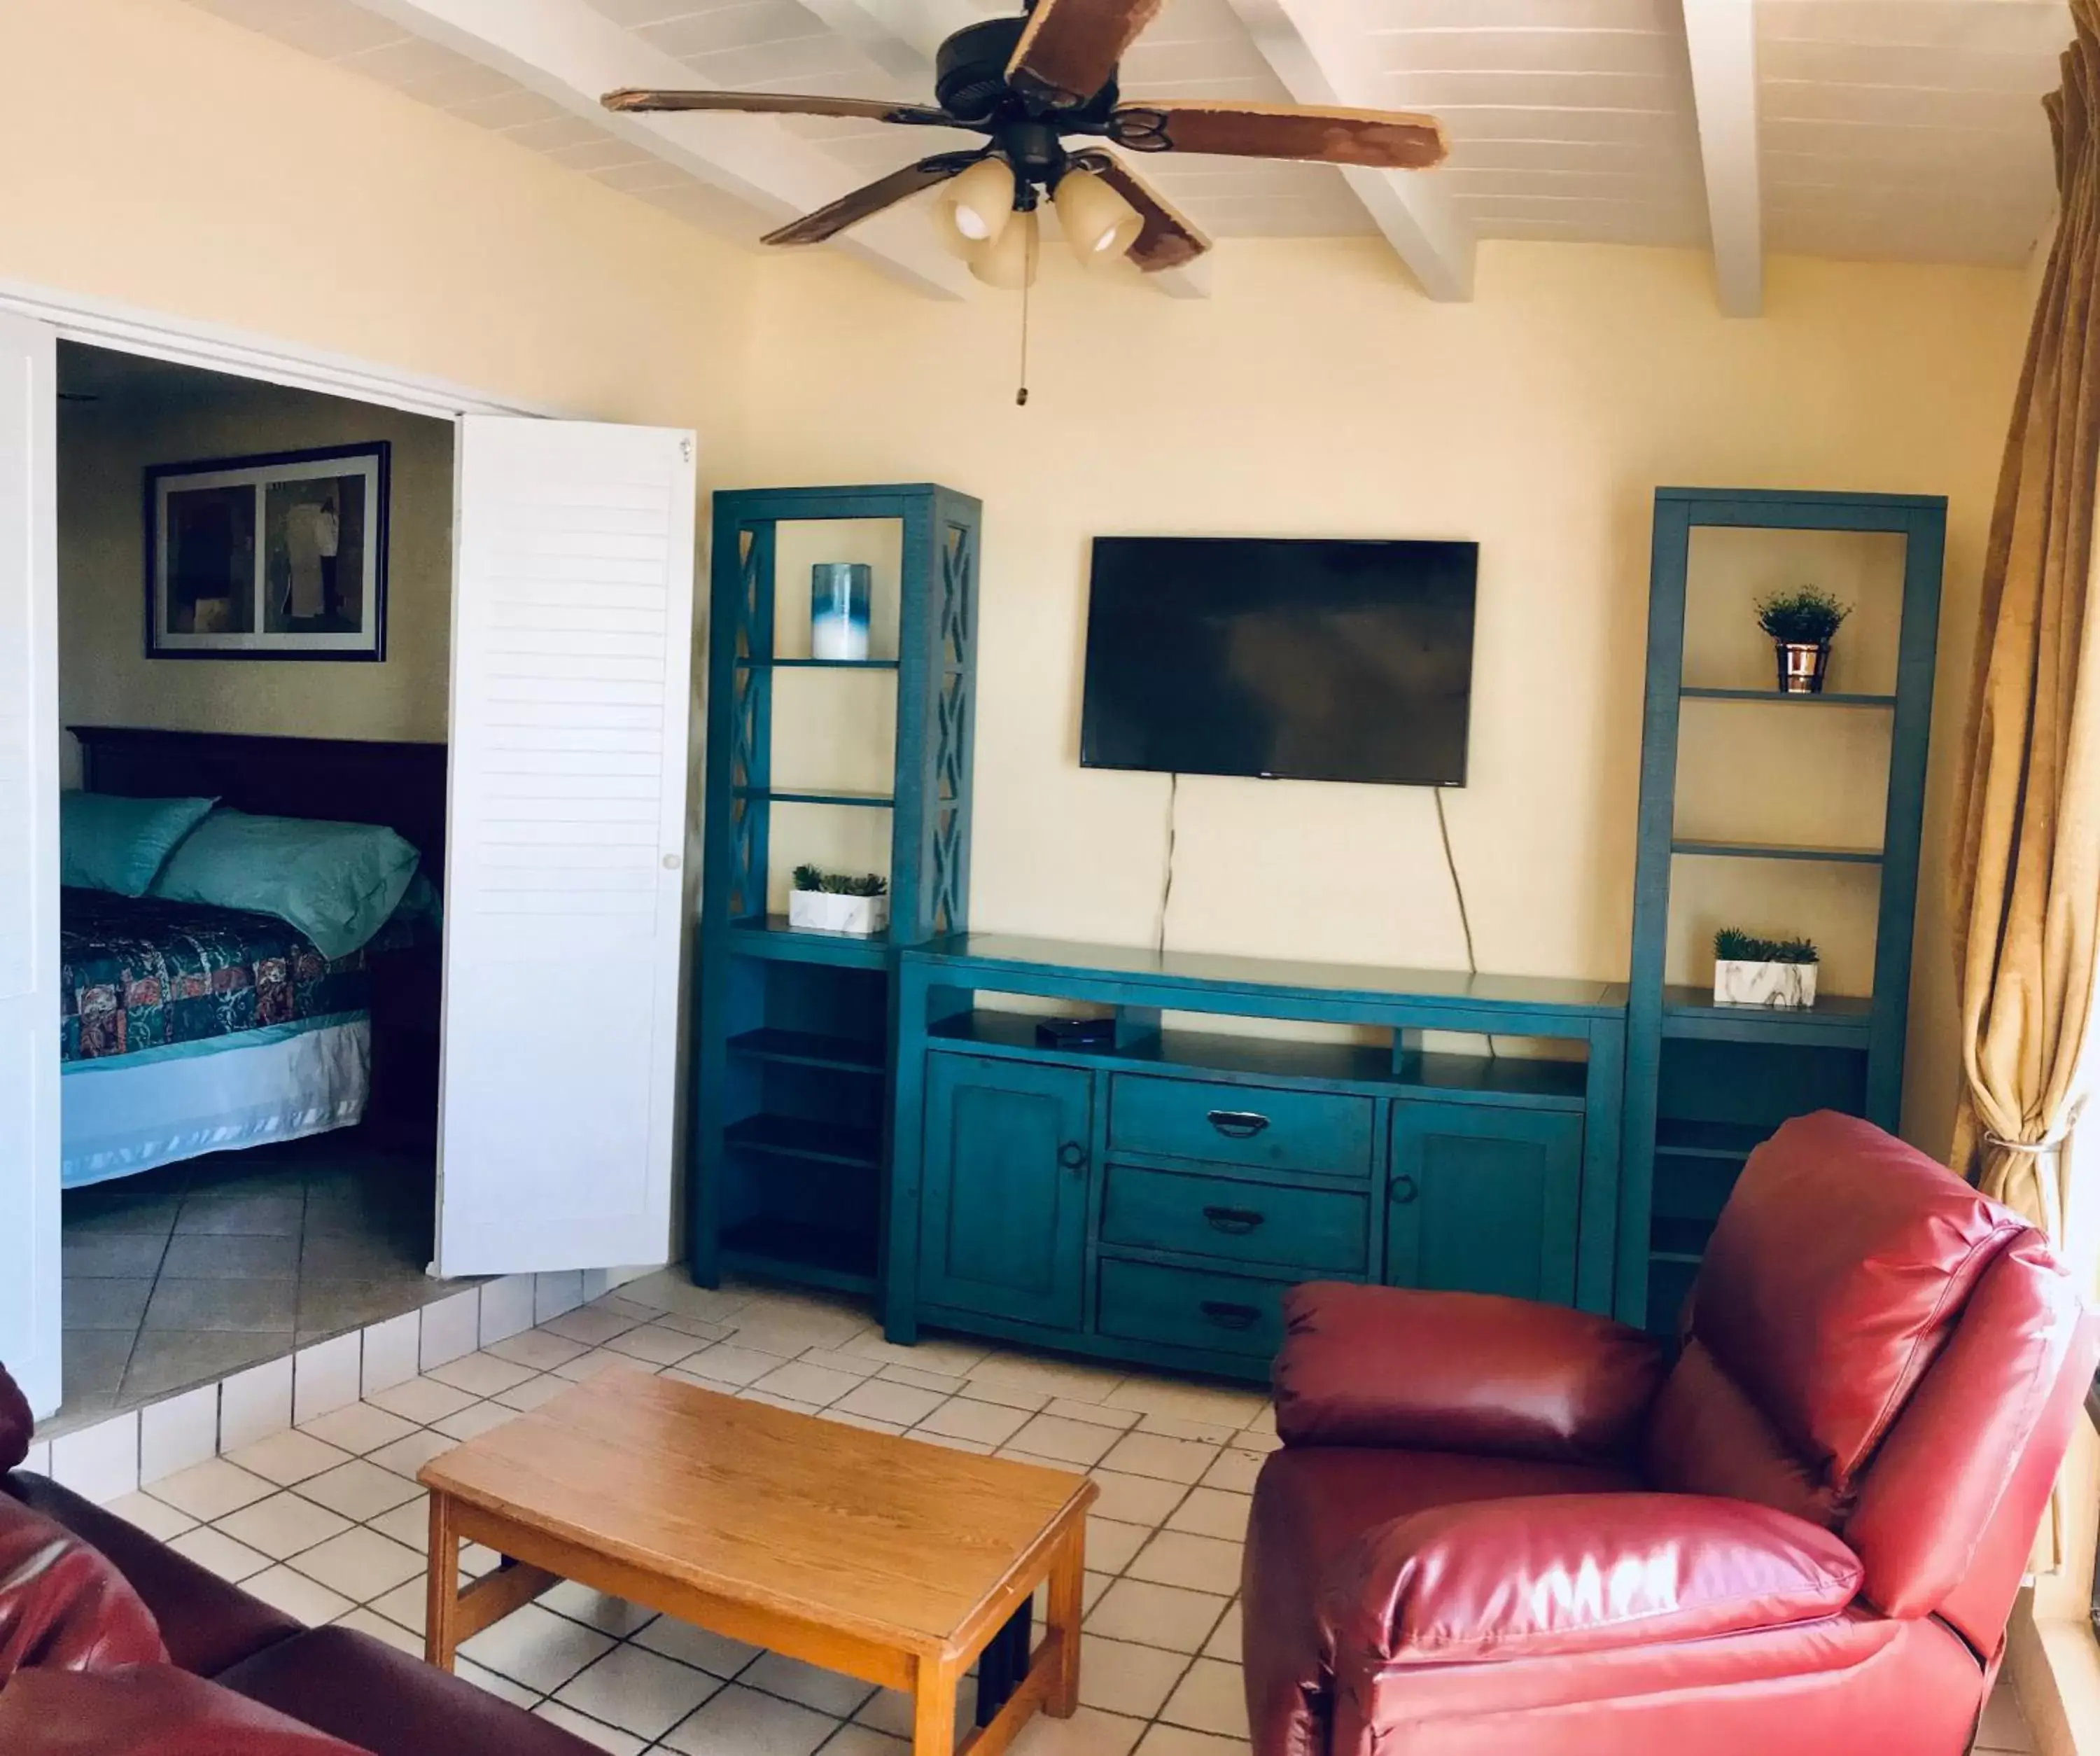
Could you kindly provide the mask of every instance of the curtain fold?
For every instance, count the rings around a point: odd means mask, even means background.
[[[2076,38],[2062,57],[2062,87],[2045,101],[2057,152],[2059,218],[2035,315],[2006,447],[1985,564],[1980,627],[1958,792],[1953,906],[1965,1083],[1952,1163],[2063,1245],[2066,1158],[2059,1149],[2075,1114],[2100,933],[2100,629],[2093,615],[2096,471],[2100,461],[2100,0],[2071,0]],[[2056,1565],[2058,1518],[2051,1516],[2037,1540],[2036,1565]]]

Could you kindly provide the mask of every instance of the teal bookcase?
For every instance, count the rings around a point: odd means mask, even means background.
[[[1656,495],[1627,1035],[1617,1314],[1662,1330],[1673,1325],[1718,1211],[1751,1148],[1788,1117],[1828,1106],[1895,1128],[1899,1123],[1946,507],[1940,497],[1667,488]],[[1710,933],[1721,925],[1815,938],[1825,952],[1815,1007],[1795,1011],[1717,1005],[1712,1001]],[[1828,693],[1784,696],[1775,690],[1769,646],[1754,624],[1754,596],[1808,584],[1829,585],[1855,607],[1835,642]]]
[[[804,1284],[871,1293],[877,1284],[887,1150],[893,949],[967,926],[976,613],[982,507],[975,499],[934,484],[723,492],[713,501],[702,892],[688,1207],[693,1277],[712,1286],[726,1269]],[[892,902],[889,932],[870,939],[792,929],[778,910],[788,867],[803,860],[885,867]],[[829,660],[809,655],[806,569],[787,577],[796,558],[835,558],[826,543],[875,554],[876,612],[868,658]]]

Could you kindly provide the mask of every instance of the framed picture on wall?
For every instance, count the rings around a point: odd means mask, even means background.
[[[390,443],[373,443],[152,466],[145,473],[147,655],[154,658],[382,660],[384,657]]]

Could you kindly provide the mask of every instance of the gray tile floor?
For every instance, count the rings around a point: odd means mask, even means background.
[[[434,1164],[430,1152],[383,1149],[354,1129],[239,1152],[214,1154],[135,1177],[66,1193],[63,1216],[64,1403],[48,1433],[170,1394],[334,1335],[404,1313],[471,1282],[438,1282],[423,1272],[431,1254]]]

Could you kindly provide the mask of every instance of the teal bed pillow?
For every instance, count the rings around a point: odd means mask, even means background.
[[[330,960],[347,955],[364,946],[393,914],[416,871],[420,857],[412,845],[382,826],[253,815],[223,808],[208,817],[176,850],[150,889],[154,896],[271,915],[295,927]]]
[[[133,898],[144,894],[174,850],[210,813],[215,801],[205,797],[143,798],[69,790],[60,797],[60,883],[65,886],[104,890]]]

